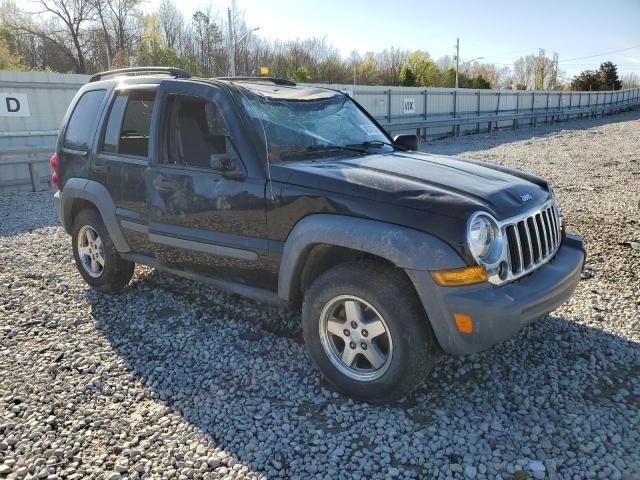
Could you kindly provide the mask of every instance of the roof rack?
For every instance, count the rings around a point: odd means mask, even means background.
[[[296,86],[296,83],[289,80],[279,78],[271,77],[262,77],[240,76],[236,76],[232,77],[217,77],[218,80],[237,81],[262,82],[268,82],[272,83],[276,85],[289,86]]]
[[[117,75],[132,75],[148,73],[157,73],[169,75],[175,78],[191,78],[190,74],[183,70],[178,68],[166,67],[133,67],[131,68],[125,68],[106,71],[95,74],[89,78],[89,82],[99,81],[105,77]]]

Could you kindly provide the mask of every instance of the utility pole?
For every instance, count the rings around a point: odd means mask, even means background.
[[[455,57],[456,61],[455,78],[455,87],[457,90],[458,86],[459,66],[459,38],[457,38],[455,48],[456,46],[456,53]]]
[[[230,42],[230,76],[234,78],[236,74],[235,67],[235,48],[236,44],[234,36],[233,26],[232,19],[232,13],[230,8],[228,8],[228,26]]]

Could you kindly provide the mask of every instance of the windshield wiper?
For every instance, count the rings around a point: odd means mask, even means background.
[[[406,149],[390,142],[383,141],[379,140],[373,140],[371,141],[365,141],[361,143],[355,144],[348,144],[345,146],[355,148],[360,147],[369,148],[373,147],[373,148],[385,146],[389,146],[395,149],[401,150],[402,151],[406,151]]]
[[[316,144],[318,145],[313,145],[306,148],[306,151],[311,152],[331,150],[343,150],[352,151],[360,153],[366,153],[366,150],[363,148],[357,148],[361,145],[348,145],[326,144]]]
[[[322,152],[335,150],[350,151],[362,154],[366,154],[366,148],[358,148],[358,146],[343,145],[331,144],[317,144],[306,147],[302,147],[294,148],[280,155],[284,157],[299,155],[305,155],[303,154]]]

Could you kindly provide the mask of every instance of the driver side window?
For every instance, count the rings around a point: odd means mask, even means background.
[[[168,117],[166,127],[166,147],[163,152],[162,163],[171,165],[220,170],[228,170],[239,163],[238,156],[232,142],[227,125],[217,105],[204,99],[182,95],[170,95],[168,99]]]

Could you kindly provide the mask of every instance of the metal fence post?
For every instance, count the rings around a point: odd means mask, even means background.
[[[455,121],[457,114],[457,89],[454,89],[453,94],[453,117],[454,121],[453,130],[453,135],[456,136],[459,134],[458,125],[456,125]]]
[[[559,96],[559,100],[558,105],[559,103],[559,111],[558,120],[561,120],[562,118],[563,105],[562,104],[562,92],[560,92]]]
[[[546,98],[546,108],[547,114],[549,111],[549,104],[550,92],[547,91]],[[549,119],[548,118],[548,114],[545,118],[545,123],[548,123]]]
[[[457,90],[455,90],[452,92],[453,98],[453,117],[455,118],[457,114]]]
[[[427,112],[428,106],[428,90],[425,89],[423,93],[424,95],[424,109],[423,116],[424,120],[427,120],[427,116],[428,116]],[[426,137],[426,132],[425,135]]]
[[[478,90],[477,93],[477,115],[479,118],[480,114],[481,100],[480,94],[480,90]],[[480,124],[478,121],[477,126],[477,132],[479,135],[480,131]]]
[[[387,113],[388,111],[387,117],[389,122],[391,122],[391,89],[387,90],[387,100],[388,104]]]
[[[33,162],[29,162],[28,165],[30,176],[31,183],[32,187],[32,191],[35,192],[39,190],[40,180],[38,173],[37,165]]]
[[[531,103],[530,110],[532,114],[531,120],[530,121],[530,125],[531,125],[535,127],[537,124],[537,119],[535,115],[533,115],[535,110],[535,91],[532,90],[531,95]]]
[[[534,112],[535,104],[535,91],[532,91],[531,99],[531,110],[532,114]]]

